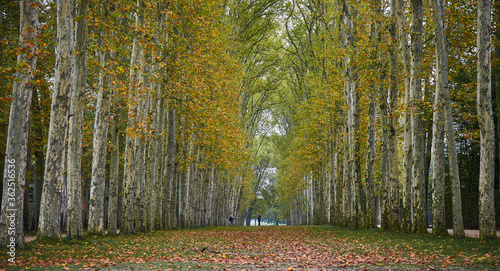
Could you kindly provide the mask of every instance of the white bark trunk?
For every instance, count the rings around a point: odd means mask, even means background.
[[[66,137],[68,125],[68,116],[70,104],[71,78],[71,67],[73,60],[73,8],[74,4],[73,0],[57,0],[57,48],[54,91],[53,89],[46,160],[43,189],[41,203],[38,238],[61,238],[60,232],[60,209],[62,197],[62,188],[65,166],[65,155]]]
[[[478,3],[478,26],[477,43],[478,53],[477,82],[478,86],[477,93],[477,102],[478,118],[480,127],[481,141],[480,168],[479,190],[480,194],[479,204],[480,210],[479,216],[480,236],[481,239],[496,239],[495,221],[494,190],[494,166],[495,136],[492,107],[491,84],[491,0],[480,0]]]
[[[89,0],[83,0],[78,4],[77,15],[75,49],[76,49],[75,60],[73,64],[73,79],[71,101],[69,125],[68,154],[68,167],[67,171],[68,177],[67,181],[68,195],[67,220],[67,238],[79,237],[83,235],[83,221],[81,205],[81,164],[83,128],[85,94],[86,82],[86,62],[87,38],[88,24],[87,15],[89,8]]]
[[[92,164],[91,183],[89,205],[89,211],[88,232],[100,234],[104,233],[104,200],[105,178],[106,164],[108,131],[108,127],[110,115],[110,111],[111,97],[109,89],[109,75],[107,70],[109,65],[108,63],[109,53],[105,52],[101,54],[100,64],[102,69],[99,80],[99,90],[95,118],[93,142],[93,157]]]
[[[30,112],[33,86],[31,82],[34,78],[33,73],[36,69],[37,57],[36,52],[37,48],[35,40],[38,34],[38,8],[33,5],[33,0],[22,0],[20,3],[20,47],[23,51],[17,58],[17,64],[27,64],[26,68],[16,73],[16,79],[14,83],[12,95],[13,99],[11,106],[9,120],[8,133],[6,143],[6,152],[4,168],[2,201],[1,205],[0,222],[0,244],[7,244],[11,243],[11,239],[14,238],[16,247],[24,247],[23,209],[27,164],[27,152]]]

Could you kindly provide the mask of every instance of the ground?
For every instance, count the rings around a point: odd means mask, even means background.
[[[434,236],[430,234],[409,234],[385,232],[379,229],[365,230],[353,230],[328,226],[270,226],[266,227],[210,227],[199,229],[158,231],[133,235],[103,236],[87,236],[81,239],[56,241],[42,243],[35,241],[28,243],[28,248],[16,250],[16,266],[7,265],[6,253],[0,254],[0,269],[67,270],[89,269],[110,270],[142,270],[151,269],[158,270],[181,269],[278,270],[416,270],[471,270],[499,269],[500,259],[500,240],[490,241],[480,241],[475,238],[467,238],[456,240],[449,236]]]

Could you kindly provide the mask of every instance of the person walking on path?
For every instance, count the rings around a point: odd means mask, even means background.
[[[229,217],[230,225],[230,226],[234,226],[234,217],[232,215]]]
[[[258,221],[258,226],[261,226],[261,215],[259,214],[257,219]]]

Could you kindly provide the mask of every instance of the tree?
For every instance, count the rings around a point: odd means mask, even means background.
[[[111,94],[109,76],[111,66],[108,59],[110,54],[106,48],[102,48],[106,51],[100,52],[101,74],[99,80],[99,90],[96,108],[94,129],[92,171],[89,207],[89,224],[88,231],[91,233],[104,233],[104,200],[105,178],[106,163],[108,132],[108,127],[110,115]]]
[[[46,161],[40,215],[38,238],[61,238],[60,233],[60,222],[59,218],[64,174],[65,153],[66,139],[66,132],[68,125],[67,121],[70,103],[71,77],[71,68],[73,56],[73,0],[58,0],[57,5],[57,50],[54,89],[52,95],[52,100]]]
[[[411,46],[412,53],[411,72],[412,79],[410,82],[411,115],[412,135],[412,143],[413,165],[412,169],[413,181],[412,185],[414,193],[414,199],[412,203],[414,215],[413,218],[412,232],[427,233],[427,223],[425,220],[425,202],[426,198],[425,193],[424,158],[425,146],[423,138],[423,123],[422,88],[422,43],[422,30],[423,13],[422,0],[411,0],[412,11]]]
[[[448,58],[444,21],[443,22],[444,8],[439,0],[432,1],[435,25],[436,43],[436,61],[437,73],[436,84],[435,105],[433,123],[433,191],[433,234],[447,234],[444,213],[444,132],[446,131],[447,146],[450,169],[450,177],[452,184],[454,235],[457,238],[465,236],[464,232],[462,218],[461,196],[455,140],[455,134],[453,126],[453,119],[450,102],[448,84]]]
[[[496,239],[494,199],[494,166],[495,136],[492,107],[491,84],[491,0],[482,0],[478,2],[478,23],[477,46],[478,50],[477,79],[477,105],[478,115],[481,137],[480,172],[479,187],[480,196],[479,203],[480,239]]]
[[[411,63],[406,29],[406,18],[404,12],[404,0],[397,0],[396,5],[396,10],[398,26],[398,35],[400,44],[403,67],[404,78],[405,98],[405,107],[403,115],[404,127],[404,144],[403,157],[402,186],[402,229],[405,233],[411,231],[411,192],[413,157],[413,151],[410,106],[411,76]]]
[[[3,173],[3,189],[0,218],[0,244],[11,244],[13,239],[16,246],[20,247],[24,247],[23,209],[26,180],[27,160],[27,152],[30,111],[33,89],[34,71],[36,70],[37,58],[37,49],[36,42],[38,34],[38,7],[32,0],[22,0],[20,3],[20,30],[19,43],[20,53],[17,58],[17,70],[12,94],[13,100],[11,104],[7,140],[5,161]]]
[[[89,0],[83,0],[79,2],[76,17],[77,15],[75,48],[76,52],[72,70],[73,74],[69,124],[68,155],[68,166],[67,170],[68,174],[67,181],[68,192],[67,227],[67,238],[79,237],[83,235],[83,224],[81,206],[81,179],[82,133],[84,112],[85,90],[87,81],[86,74],[86,52],[88,44],[87,38],[88,26],[87,14],[89,9]]]
[[[141,47],[139,43],[143,34],[136,32],[134,38],[132,48],[132,54],[130,60],[130,70],[129,93],[128,97],[129,103],[126,142],[124,168],[124,203],[122,231],[126,233],[132,233],[136,231],[136,227],[134,227],[134,211],[137,207],[134,208],[135,200],[136,196],[135,191],[137,179],[136,163],[137,147],[135,138],[136,136],[134,127],[136,125],[138,109],[137,102],[132,99],[135,97],[135,88],[137,88],[139,84],[139,78],[140,74],[139,65],[141,61]],[[138,0],[137,3],[137,9],[135,25],[136,30],[143,24],[144,18],[141,12],[143,2]]]
[[[396,0],[391,0],[391,21],[388,26],[389,36],[390,34],[389,61],[389,75],[388,118],[388,138],[389,166],[389,193],[390,207],[388,215],[388,229],[395,231],[399,229],[399,212],[400,214],[399,185],[398,153],[397,128],[397,102],[399,94],[398,85],[398,67],[397,42],[396,7]]]

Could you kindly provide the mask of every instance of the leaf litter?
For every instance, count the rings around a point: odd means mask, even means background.
[[[470,238],[456,240],[451,237],[436,237],[429,234],[422,235],[385,232],[379,229],[367,230],[356,230],[327,226],[268,226],[266,227],[211,227],[196,229],[158,231],[133,235],[101,236],[87,236],[82,239],[43,243],[35,241],[30,243],[27,249],[19,249],[15,265],[9,265],[5,256],[0,256],[0,269],[38,269],[45,270],[49,268],[72,270],[84,269],[91,270],[143,270],[152,268],[156,270],[180,269],[277,270],[408,270],[444,270],[497,269],[500,261],[500,240],[480,242],[476,239]]]

